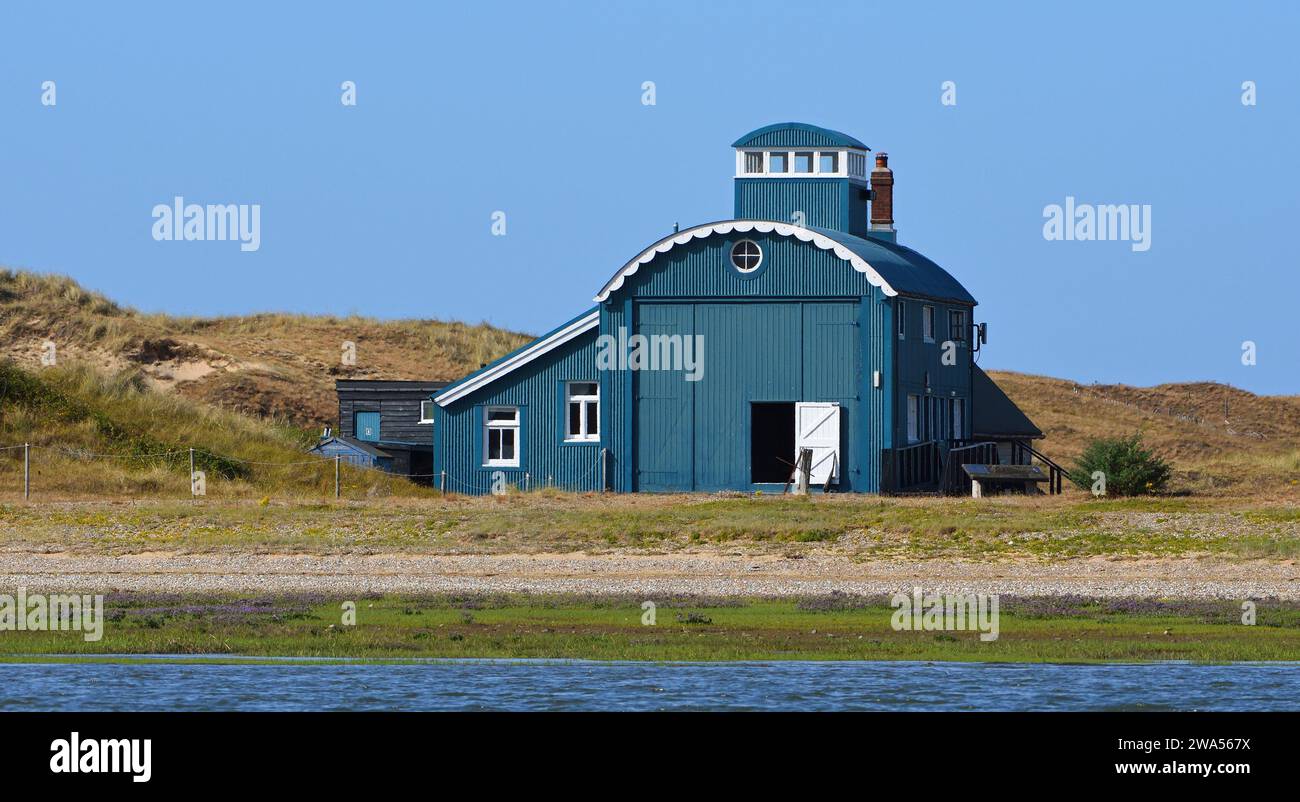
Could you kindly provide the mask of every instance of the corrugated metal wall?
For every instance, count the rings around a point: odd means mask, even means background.
[[[798,211],[803,214],[802,225],[826,228],[862,236],[867,233],[869,221],[867,199],[861,194],[867,191],[867,184],[844,178],[736,178],[735,183],[735,212],[738,219],[760,219],[791,223],[799,222],[795,216]]]
[[[754,401],[802,401],[801,304],[756,302],[687,305],[693,308],[697,332],[704,338],[706,372],[703,380],[694,383],[693,411],[697,430],[693,453],[684,456],[689,462],[693,457],[696,490],[743,489],[750,488],[750,403]]]
[[[622,492],[630,492],[634,487],[634,460],[635,448],[633,442],[633,377],[629,371],[600,371],[602,406],[602,429],[605,433],[603,440],[609,452],[611,489]],[[600,333],[615,338],[621,328],[630,334],[634,331],[632,319],[632,302],[630,297],[623,296],[601,306]]]
[[[711,237],[676,247],[639,269],[608,301],[616,304],[629,295],[638,299],[661,298],[767,298],[860,297],[873,291],[866,278],[828,250],[822,250],[809,243],[771,233],[750,232]],[[735,242],[742,239],[754,240],[763,250],[763,259],[758,270],[750,274],[741,274],[730,266],[730,251]]]
[[[680,376],[636,374],[634,396],[623,377],[607,377],[612,458],[635,470],[618,472],[613,481],[617,489],[749,488],[749,403],[753,401],[836,401],[842,404],[843,477],[853,491],[879,490],[879,449],[891,445],[892,406],[888,394],[893,367],[891,302],[862,275],[828,251],[775,234],[736,234],[680,245],[636,273],[602,307],[602,332],[628,326],[628,331],[698,333],[705,335],[705,380],[686,384]],[[764,261],[757,273],[742,275],[730,267],[730,246],[745,237],[761,244]],[[651,407],[680,408],[690,398],[691,419],[674,425],[663,412],[646,413]],[[882,388],[872,387],[873,372],[881,371]],[[716,299],[734,299],[738,303],[718,303]]]
[[[503,471],[508,482],[521,487],[526,480],[531,488],[549,485],[575,490],[600,490],[600,443],[564,443],[564,383],[570,381],[598,381],[602,378],[596,366],[597,333],[594,329],[518,370],[445,408],[439,406],[435,426],[435,473],[446,470],[450,492],[477,494],[490,492],[493,471]],[[482,465],[483,407],[495,405],[520,407],[520,467],[489,467]]]
[[[599,447],[608,448],[608,484],[613,491],[750,488],[749,403],[756,401],[836,401],[842,405],[842,476],[847,489],[872,493],[880,488],[880,450],[902,442],[905,432],[905,396],[929,368],[933,392],[957,389],[968,394],[969,350],[963,350],[958,367],[940,367],[937,345],[920,343],[919,301],[908,301],[908,338],[897,340],[894,302],[831,252],[776,234],[735,234],[699,240],[673,249],[642,268],[601,305],[600,328],[446,408],[439,407],[435,431],[436,471],[447,470],[451,491],[489,492],[493,470],[503,470],[513,483],[528,473],[533,488],[547,483],[591,491],[600,487]],[[661,333],[704,334],[704,380],[690,383],[675,371],[599,370],[597,333],[617,339],[620,328],[628,335]],[[515,470],[482,467],[482,407],[492,404],[519,406],[522,411],[523,464]],[[563,381],[594,381],[601,383],[601,444],[563,444]],[[764,249],[763,262],[755,273],[739,274],[730,264],[730,248],[738,239],[753,239]],[[936,303],[936,325],[946,332],[946,307]],[[895,385],[896,364],[909,379]],[[880,371],[882,387],[874,387],[874,372]]]
[[[954,351],[954,364],[948,366],[942,362],[943,342],[953,337],[949,330],[949,310],[965,309],[968,324],[972,314],[972,307],[917,299],[903,299],[906,309],[904,314],[905,336],[899,339],[895,328],[894,341],[898,353],[897,414],[894,434],[896,443],[904,446],[907,442],[907,395],[912,394],[922,398],[965,399],[966,409],[964,424],[966,431],[955,436],[964,437],[969,435],[971,411],[970,391],[971,351],[969,342],[959,343]],[[923,309],[927,305],[934,309],[934,336],[927,342],[923,332]],[[929,378],[928,391],[926,384],[927,373]]]
[[[856,299],[837,302],[816,301],[661,303],[647,301],[637,304],[637,332],[703,336],[705,372],[700,381],[688,382],[680,373],[643,371],[635,373],[636,487],[642,490],[690,490],[751,489],[751,404],[761,402],[833,401],[841,405],[841,476],[846,489],[868,490],[874,473],[859,455],[872,453],[856,432],[873,430],[862,417],[863,368],[859,331],[860,302]]]

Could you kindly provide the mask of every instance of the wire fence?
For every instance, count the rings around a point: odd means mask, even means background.
[[[42,495],[40,486],[33,487],[33,476],[39,477],[43,453],[79,462],[111,461],[118,465],[137,463],[143,468],[150,464],[167,469],[182,469],[188,462],[189,496],[196,499],[208,496],[208,490],[224,482],[243,483],[242,487],[257,489],[270,471],[291,470],[297,475],[289,478],[301,489],[323,488],[328,495],[331,475],[334,498],[343,498],[346,490],[355,489],[358,479],[365,480],[367,496],[380,484],[404,482],[414,489],[417,483],[440,495],[463,494],[476,495],[553,490],[578,493],[597,492],[608,489],[607,476],[608,454],[603,447],[589,466],[578,477],[556,480],[554,476],[535,477],[530,472],[486,466],[472,477],[459,477],[444,470],[430,473],[400,473],[354,461],[341,456],[310,456],[306,459],[285,461],[251,460],[194,447],[152,452],[107,453],[59,445],[15,444],[0,447],[0,455],[7,455],[9,463],[21,459],[21,493],[26,500],[57,495],[58,481]],[[141,495],[156,497],[158,493],[125,493],[120,490],[100,493],[78,490],[74,496],[110,495],[114,497]],[[21,450],[21,457],[9,454]]]

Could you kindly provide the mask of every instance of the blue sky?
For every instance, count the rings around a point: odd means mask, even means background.
[[[1292,244],[1300,209],[1300,58],[1294,49],[1300,14],[1294,4],[1172,6],[1164,3],[1022,4],[679,2],[650,3],[310,4],[5,4],[0,18],[0,265],[62,273],[143,310],[208,315],[276,311],[460,319],[540,333],[580,311],[615,269],[679,222],[684,226],[732,215],[733,139],[766,123],[797,119],[845,131],[890,154],[899,240],[936,260],[969,286],[991,333],[982,365],[1091,381],[1147,383],[1218,379],[1261,393],[1300,393],[1300,264]],[[178,194],[193,202],[261,204],[261,247],[245,253],[234,242],[157,242],[150,210]],[[1126,242],[1045,241],[1043,208],[1069,196],[1081,203],[1151,205],[1151,248],[1135,253]],[[56,83],[57,106],[41,105],[41,83]],[[357,85],[356,107],[340,103],[342,81]],[[506,212],[507,236],[492,236],[491,214]],[[1242,342],[1256,342],[1257,365],[1242,366]],[[1256,82],[1257,105],[1242,105],[1242,82]],[[941,104],[943,81],[956,83],[956,106]],[[643,81],[656,84],[656,105],[641,105]]]

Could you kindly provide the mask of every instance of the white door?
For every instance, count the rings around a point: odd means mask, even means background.
[[[795,454],[796,462],[801,449],[808,448],[812,450],[812,461],[810,477],[810,484],[820,485],[839,477],[840,469],[840,404],[831,402],[800,402],[796,405],[796,433]]]

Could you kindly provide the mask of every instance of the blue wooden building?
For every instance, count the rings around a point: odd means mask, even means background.
[[[813,451],[812,484],[836,491],[879,492],[938,486],[955,450],[983,447],[971,439],[981,410],[973,408],[974,360],[984,329],[974,323],[975,299],[953,276],[925,256],[898,243],[893,218],[893,175],[885,155],[842,133],[806,124],[784,123],[758,129],[735,141],[735,217],[681,229],[637,252],[595,292],[595,307],[435,394],[434,471],[451,492],[486,492],[503,483],[530,488],[551,485],[577,490],[656,491],[781,490],[800,448]],[[1026,418],[1023,432],[999,432],[1006,439],[1041,437]]]

